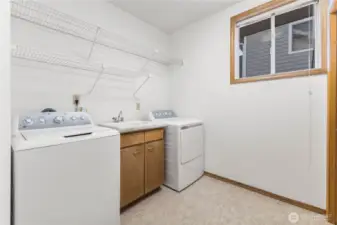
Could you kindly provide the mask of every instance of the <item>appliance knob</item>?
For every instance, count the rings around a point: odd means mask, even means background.
[[[40,124],[45,124],[46,122],[45,118],[44,117],[40,117],[39,120]]]
[[[72,116],[71,119],[73,121],[74,121],[78,118],[76,116]]]
[[[29,126],[33,124],[34,122],[32,118],[30,117],[26,117],[23,122],[24,122],[25,125]]]
[[[62,123],[64,119],[63,116],[56,116],[54,119],[54,123],[59,124],[61,124]]]
[[[80,117],[81,120],[85,120],[85,117],[83,116]]]

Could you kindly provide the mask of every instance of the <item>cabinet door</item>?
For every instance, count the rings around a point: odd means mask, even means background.
[[[145,194],[144,187],[144,163],[145,159],[144,148],[144,144],[134,146],[122,149],[121,150],[121,208],[132,202],[140,197]]]
[[[163,140],[159,140],[161,141],[156,141],[149,143],[146,144],[145,149],[145,193],[147,193],[159,187],[163,184],[164,180],[164,144]]]

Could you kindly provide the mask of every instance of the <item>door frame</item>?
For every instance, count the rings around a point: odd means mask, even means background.
[[[330,13],[330,60],[330,68],[328,76],[328,135],[327,170],[327,214],[329,221],[334,224],[337,224],[337,147],[337,131],[337,66],[337,4],[337,0],[333,0],[332,7]]]

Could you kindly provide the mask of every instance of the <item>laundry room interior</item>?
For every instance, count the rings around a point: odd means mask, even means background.
[[[276,225],[297,224],[310,225],[337,224],[337,152],[336,147],[337,109],[336,48],[337,0],[83,0],[10,0],[8,4],[10,43],[10,91],[7,95],[10,107],[11,136],[7,146],[1,146],[7,153],[8,188],[7,225],[89,225],[234,224],[261,224]]]

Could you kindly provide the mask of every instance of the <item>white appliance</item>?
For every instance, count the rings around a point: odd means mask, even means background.
[[[181,191],[199,179],[204,174],[204,145],[203,124],[201,120],[188,118],[183,118],[177,117],[173,111],[169,110],[161,110],[159,111],[153,111],[149,113],[149,119],[153,121],[160,121],[168,125],[165,129],[165,185],[177,191]]]
[[[53,112],[51,113],[39,113],[17,118],[12,143],[13,169],[12,180],[13,194],[12,199],[13,207],[12,211],[13,225],[120,225],[120,135],[116,130],[95,126],[88,114],[81,112],[62,113]]]

